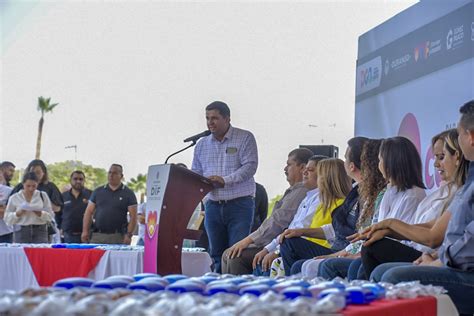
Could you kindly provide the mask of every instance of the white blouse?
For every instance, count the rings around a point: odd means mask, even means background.
[[[52,210],[50,199],[46,193],[37,190],[34,192],[30,202],[27,202],[24,195],[23,190],[11,196],[9,200],[5,211],[4,220],[7,225],[13,225],[15,224],[23,226],[30,225],[41,225],[46,224],[52,221],[54,217],[54,214]],[[26,213],[18,217],[16,212],[26,208],[28,209]],[[32,210],[41,211],[41,216],[37,216]]]
[[[388,184],[387,189],[381,201],[378,216],[378,221],[381,221],[385,219],[392,218],[398,219],[409,224],[413,224],[415,219],[415,214],[419,204],[426,196],[425,189],[418,187],[413,187],[404,191],[398,191],[398,187]]]
[[[429,222],[440,217],[447,200],[452,197],[457,190],[456,186],[451,187],[451,192],[449,192],[449,186],[444,182],[439,188],[434,191],[424,199],[420,203],[415,214],[414,223],[412,224],[420,224]],[[422,252],[432,252],[433,249],[423,245],[413,242],[409,242],[408,245]]]

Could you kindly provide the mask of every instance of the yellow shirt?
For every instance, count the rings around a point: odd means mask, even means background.
[[[344,203],[344,199],[337,199],[326,212],[323,212],[323,205],[320,203],[317,208],[312,220],[310,228],[317,228],[327,224],[332,224],[332,211],[342,204]],[[304,237],[308,240],[315,243],[327,248],[331,247],[327,240],[314,238]]]

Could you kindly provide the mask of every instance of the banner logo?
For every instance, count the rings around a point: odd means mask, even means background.
[[[463,44],[464,38],[464,25],[460,25],[455,28],[449,30],[446,37],[446,46],[447,50],[449,50],[454,49]],[[471,30],[472,28],[472,23],[471,25]],[[471,33],[471,37],[472,39],[472,35]]]
[[[474,41],[474,22],[472,22],[471,25],[471,40]]]
[[[379,56],[367,62],[362,65],[357,67],[356,82],[357,82],[356,91],[357,95],[361,94],[376,88],[380,86],[381,79],[382,65],[382,60],[380,56]]]

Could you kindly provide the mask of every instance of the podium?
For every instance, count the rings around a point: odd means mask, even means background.
[[[144,260],[144,272],[157,273],[162,275],[182,273],[181,262],[182,247],[183,239],[198,239],[200,232],[187,229],[188,223],[197,205],[214,187],[208,179],[185,168],[173,165],[166,164],[149,166],[147,178],[147,192],[145,245]]]

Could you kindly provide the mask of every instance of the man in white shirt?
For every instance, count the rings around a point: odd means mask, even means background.
[[[306,195],[306,196],[300,204],[296,213],[288,228],[292,229],[309,227],[317,207],[320,203],[319,196],[319,190],[317,186],[317,178],[316,167],[318,162],[328,157],[316,155],[311,157],[308,162],[304,171],[303,178],[303,185],[309,190]],[[266,246],[265,246],[263,250],[256,254],[253,261],[254,268],[261,267],[263,273],[267,273],[273,260],[279,257],[279,240],[280,234]]]

